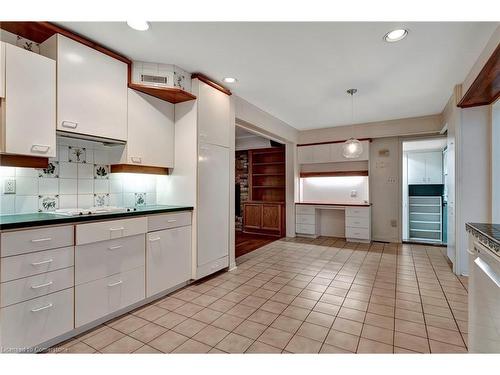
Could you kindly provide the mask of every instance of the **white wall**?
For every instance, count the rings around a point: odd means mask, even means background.
[[[369,176],[341,176],[335,177],[309,177],[300,179],[300,202],[309,202],[326,203],[333,202],[353,204],[361,204],[369,202]],[[356,191],[356,196],[352,198],[351,193]]]
[[[492,119],[491,138],[492,163],[491,168],[491,181],[492,203],[492,222],[496,223],[500,223],[500,101],[497,101],[492,107],[492,111],[491,115]]]

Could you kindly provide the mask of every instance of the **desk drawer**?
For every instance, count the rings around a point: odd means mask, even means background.
[[[296,205],[296,214],[300,214],[313,215],[315,214],[315,208],[314,206],[304,205]]]
[[[0,259],[0,281],[4,282],[53,271],[60,269],[69,267],[74,265],[74,246],[67,247],[58,249],[42,251]]]
[[[154,231],[172,228],[191,225],[191,212],[180,212],[176,213],[171,213],[159,215],[149,216],[148,219],[148,231]]]
[[[345,224],[347,227],[364,228],[369,228],[369,219],[365,217],[360,217],[346,216],[345,220]]]
[[[346,207],[345,212],[346,217],[356,217],[369,218],[370,216],[370,208],[368,207]]]
[[[62,226],[60,227],[51,227],[2,233],[1,236],[0,252],[1,257],[5,257],[38,251],[63,247],[73,245],[74,238],[73,235],[73,226]]]
[[[0,284],[0,307],[11,305],[39,297],[65,289],[69,288],[74,286],[74,271],[73,267],[63,269],[12,281]]]
[[[141,217],[139,218],[125,219],[100,222],[95,223],[81,224],[76,226],[76,244],[79,245],[96,242],[114,239],[146,233],[147,231],[147,217]]]
[[[296,223],[299,224],[304,224],[315,225],[315,215],[296,215]]]
[[[145,266],[105,278],[80,285],[75,286],[75,326],[78,327],[86,324],[133,304],[145,298]]]
[[[1,346],[4,351],[19,349],[25,349],[33,347],[70,331],[74,328],[73,310],[73,287],[65,290],[7,307],[1,309],[2,320],[1,331]]]
[[[315,226],[316,225],[302,224],[296,224],[296,233],[304,234],[308,234],[313,235],[316,233]]]
[[[346,227],[345,230],[345,237],[348,238],[352,239],[369,240],[370,238],[370,232],[368,228],[367,228]]]
[[[75,281],[76,285],[99,279],[136,268],[145,265],[145,235],[141,234],[135,236],[77,246],[75,249]]]

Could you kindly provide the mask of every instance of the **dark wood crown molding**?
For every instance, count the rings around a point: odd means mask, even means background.
[[[461,108],[466,108],[487,105],[494,103],[500,96],[500,42],[474,81],[460,101],[457,106]]]
[[[220,91],[227,95],[232,95],[231,91],[213,80],[201,73],[193,73],[191,77],[193,79],[198,79],[203,82]]]
[[[297,147],[310,146],[316,145],[333,144],[339,143],[343,143],[347,140],[338,140],[334,141],[330,141],[320,142],[309,143],[297,144]],[[359,141],[367,141],[372,142],[372,138],[358,138]]]

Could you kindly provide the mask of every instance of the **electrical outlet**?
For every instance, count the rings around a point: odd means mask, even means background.
[[[16,181],[13,179],[7,179],[5,180],[4,181],[4,185],[3,190],[4,194],[15,194],[16,192]]]

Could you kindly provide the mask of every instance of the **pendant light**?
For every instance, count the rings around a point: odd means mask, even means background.
[[[352,137],[345,141],[343,145],[343,155],[345,158],[352,159],[358,158],[363,152],[363,147],[361,143],[358,139]],[[354,95],[357,91],[357,89],[348,89],[347,92],[351,97],[351,124],[355,123],[354,122]]]

